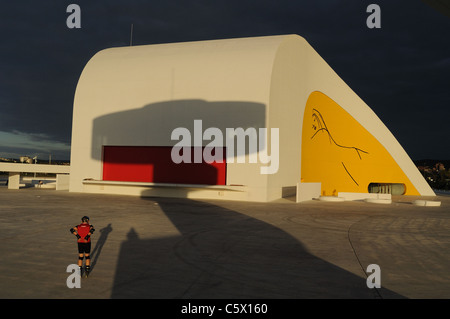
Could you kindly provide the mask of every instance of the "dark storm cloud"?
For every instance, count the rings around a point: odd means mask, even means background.
[[[450,19],[421,1],[374,1],[352,0],[296,1],[289,0],[235,1],[147,1],[141,0],[111,1],[17,1],[6,4],[0,14],[0,108],[0,132],[22,132],[27,136],[35,136],[36,148],[39,148],[39,136],[46,144],[49,140],[70,145],[73,99],[77,82],[84,66],[95,53],[104,48],[130,45],[130,27],[133,23],[133,45],[205,40],[295,33],[303,36],[347,84],[369,105],[388,127],[412,158],[432,157],[450,158],[448,125],[450,97],[448,76],[450,69],[450,45],[447,34],[450,29]],[[75,2],[81,7],[81,29],[67,29],[66,24],[66,7]],[[381,6],[382,29],[367,29],[367,7],[371,2]]]

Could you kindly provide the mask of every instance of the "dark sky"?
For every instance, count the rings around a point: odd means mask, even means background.
[[[369,105],[391,131],[412,159],[450,159],[450,17],[419,0],[323,0],[319,1],[301,0],[236,0],[163,1],[133,0],[123,1],[75,0],[29,1],[15,0],[2,3],[0,14],[0,157],[37,156],[42,159],[70,159],[73,99],[78,79],[86,63],[97,51],[111,47],[130,45],[130,27],[133,23],[133,45],[137,45],[287,34],[297,34],[305,38],[346,83]],[[381,7],[381,29],[369,29],[366,24],[367,6],[373,2]],[[69,29],[66,24],[67,5],[77,3],[81,9],[81,29]],[[449,1],[435,0],[445,6]]]

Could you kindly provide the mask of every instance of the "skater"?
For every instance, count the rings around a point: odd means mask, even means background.
[[[70,229],[70,232],[77,237],[78,248],[79,256],[78,261],[78,265],[80,268],[80,274],[83,274],[83,260],[85,257],[85,270],[84,275],[87,277],[91,271],[90,264],[91,238],[89,237],[95,232],[94,226],[89,224],[89,216],[82,216],[82,223],[75,227]]]

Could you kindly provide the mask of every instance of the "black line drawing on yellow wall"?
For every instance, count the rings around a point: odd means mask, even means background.
[[[361,153],[369,154],[368,152],[357,147],[353,146],[345,146],[337,143],[331,134],[328,128],[322,115],[318,110],[314,108],[312,116],[313,120],[312,128],[314,133],[311,137],[312,140],[319,132],[327,132],[331,145],[333,142],[337,146],[341,148],[347,149],[351,149],[355,150],[360,160],[362,160]],[[343,167],[346,172],[357,186],[359,186],[358,182],[352,176],[344,163],[345,162],[341,162]]]
[[[342,162],[341,162],[344,168],[347,173],[355,183],[358,187],[359,185],[349,172],[346,167],[344,163]]]

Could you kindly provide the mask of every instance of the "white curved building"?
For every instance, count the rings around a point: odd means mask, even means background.
[[[409,195],[435,195],[399,143],[371,109],[349,88],[311,46],[299,35],[287,35],[113,48],[100,51],[86,64],[77,86],[74,102],[71,158],[70,191],[136,195],[141,196],[171,196],[195,198],[213,198],[258,201],[270,201],[296,192],[297,186],[319,185],[321,196],[336,196],[340,193],[388,192]]]

